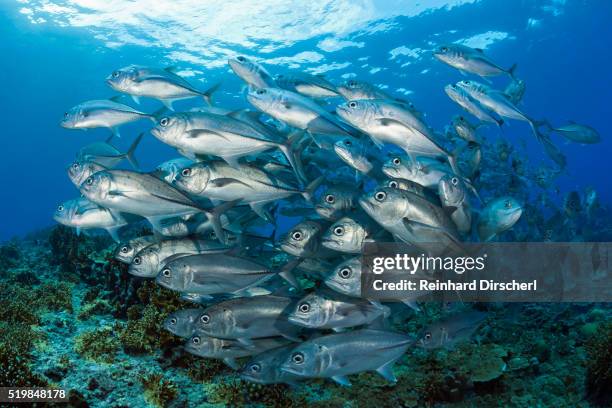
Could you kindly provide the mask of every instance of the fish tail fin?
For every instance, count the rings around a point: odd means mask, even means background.
[[[137,160],[134,154],[136,149],[141,141],[144,134],[145,133],[140,133],[136,139],[134,141],[128,150],[125,155],[127,160],[134,169],[139,170],[139,165]]]
[[[225,212],[236,205],[241,199],[231,201],[225,202],[215,207],[211,210],[202,210],[211,223],[215,234],[217,238],[221,243],[226,244],[225,233],[222,227],[220,216]]]
[[[516,79],[515,76],[515,72],[517,68],[517,64],[515,63],[509,68],[507,72],[508,74],[512,79]]]
[[[221,82],[217,82],[201,94],[205,102],[210,106],[212,106],[212,97],[213,93],[217,91],[219,88],[221,84]]]
[[[319,177],[312,181],[306,188],[302,193],[302,195],[306,201],[312,201],[314,193],[319,186],[320,186],[324,179],[324,176],[319,176]]]
[[[285,142],[279,145],[279,148],[285,156],[287,160],[293,169],[297,177],[300,182],[304,182],[306,178],[301,160],[301,155],[295,153],[300,149],[301,141],[304,131],[297,131],[290,134]]]
[[[147,116],[151,119],[151,121],[156,124],[169,110],[166,106],[162,106],[162,107]]]

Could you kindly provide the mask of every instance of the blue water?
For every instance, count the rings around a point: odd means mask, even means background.
[[[479,36],[468,44],[481,47],[503,67],[518,63],[517,75],[528,83],[523,109],[535,118],[546,118],[558,125],[571,119],[595,127],[604,140],[597,146],[563,145],[561,138],[554,139],[568,158],[567,172],[556,181],[561,192],[554,197],[560,202],[565,191],[593,186],[605,203],[612,199],[609,179],[612,145],[609,136],[611,74],[612,3],[604,1],[562,0],[528,1],[487,0],[477,1],[339,1],[271,2],[259,10],[250,2],[227,2],[198,11],[200,2],[157,2],[153,7],[140,2],[126,2],[122,11],[106,10],[104,1],[0,1],[0,68],[2,127],[0,138],[2,157],[0,164],[4,191],[0,206],[3,217],[0,241],[53,223],[51,216],[58,203],[79,195],[64,171],[82,145],[107,138],[107,130],[71,131],[60,128],[58,122],[68,108],[86,100],[108,98],[116,94],[103,81],[112,70],[131,64],[173,66],[196,74],[188,79],[203,88],[222,79],[222,92],[215,96],[216,102],[225,106],[246,107],[239,79],[230,73],[225,62],[228,56],[244,54],[260,60],[274,75],[290,68],[324,74],[331,82],[340,82],[351,76],[388,87],[387,92],[413,100],[434,127],[441,130],[459,109],[443,93],[443,85],[463,79],[459,72],[434,60],[427,51],[441,43],[459,41]],[[524,123],[512,122],[502,135],[517,145],[526,140],[525,157],[536,168],[541,161],[550,165]],[[143,168],[148,169],[177,154],[149,135],[136,153]],[[138,132],[148,129],[149,122],[123,126],[119,147],[126,148]],[[417,56],[389,54],[399,48],[417,50]],[[140,105],[144,111],[156,111],[159,103],[149,100]],[[495,78],[495,85],[506,86],[507,78]],[[183,101],[177,107],[193,107],[194,101]],[[401,89],[413,91],[408,96],[396,90]]]

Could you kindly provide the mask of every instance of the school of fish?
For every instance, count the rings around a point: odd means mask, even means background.
[[[439,243],[444,250],[461,247],[461,242],[493,241],[516,224],[525,210],[521,197],[488,192],[479,182],[491,148],[480,132],[481,127],[503,127],[506,120],[525,121],[560,173],[566,165],[565,157],[551,139],[553,133],[575,143],[590,144],[601,141],[597,130],[573,122],[558,126],[531,117],[520,108],[526,83],[516,77],[516,66],[505,69],[495,63],[481,50],[451,43],[433,50],[435,59],[485,82],[467,79],[440,88],[465,112],[454,116],[444,133],[432,128],[412,101],[395,98],[373,85],[353,79],[337,86],[321,76],[297,72],[272,75],[259,63],[241,55],[228,61],[230,69],[245,83],[247,108],[232,111],[213,104],[212,98],[220,83],[202,91],[177,74],[175,70],[131,65],[114,71],[105,80],[120,95],[109,100],[90,100],[67,110],[59,125],[68,129],[108,128],[112,134],[106,141],[84,146],[66,172],[81,196],[60,204],[55,213],[54,220],[78,230],[105,229],[118,244],[114,258],[128,265],[129,273],[176,292],[195,307],[174,312],[164,321],[164,329],[185,339],[184,350],[204,358],[221,359],[245,379],[262,384],[299,382],[311,378],[328,378],[348,387],[350,375],[372,370],[394,383],[393,364],[412,347],[450,348],[460,341],[468,341],[488,315],[478,311],[467,311],[436,322],[416,336],[388,330],[390,306],[361,297],[362,248],[366,243],[398,241],[417,247],[426,243]],[[148,173],[141,170],[134,154],[144,135],[139,135],[125,153],[111,144],[123,124],[141,120],[152,121],[151,135],[180,153]],[[154,233],[120,242],[120,230],[129,225],[148,221]],[[149,114],[125,104],[126,95],[138,104],[143,97],[161,101],[161,109]],[[489,76],[508,76],[511,82],[503,91],[492,88]],[[175,111],[175,101],[194,99],[197,106],[187,111]],[[315,290],[303,291],[297,275],[318,282]],[[572,211],[580,197],[567,197],[565,211]],[[417,296],[401,301],[418,312]],[[292,226],[277,237],[277,231],[289,222]],[[117,168],[125,160],[131,168]]]

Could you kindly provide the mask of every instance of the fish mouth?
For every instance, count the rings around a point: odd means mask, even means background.
[[[343,244],[343,242],[339,240],[336,240],[331,237],[323,237],[321,241],[322,245],[330,249],[333,249],[337,247],[341,247]]]
[[[150,132],[153,136],[159,139],[161,137],[160,130],[156,127],[155,127],[151,129]]]
[[[369,214],[373,213],[375,209],[375,207],[370,201],[368,198],[360,198],[358,201],[360,206]]]
[[[288,321],[294,324],[300,325],[301,326],[305,326],[305,324],[306,322],[302,319],[298,317],[293,315],[289,315],[287,318]],[[307,325],[306,327],[308,327]]]

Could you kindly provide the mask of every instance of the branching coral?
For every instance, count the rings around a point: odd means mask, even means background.
[[[104,327],[80,334],[75,340],[75,351],[87,359],[99,362],[111,363],[114,361],[116,352],[120,349],[120,344],[112,327]]]
[[[612,322],[601,323],[597,334],[592,336],[585,344],[588,356],[587,364],[586,385],[587,391],[592,400],[597,404],[604,406],[610,406],[612,403],[612,396],[609,391],[612,390]]]
[[[176,398],[178,393],[176,385],[171,381],[163,378],[162,374],[148,374],[142,377],[141,382],[144,389],[144,397],[147,402],[157,407],[166,407],[170,401]]]

